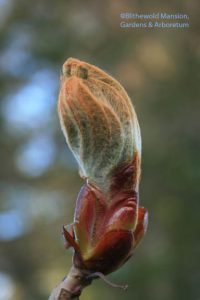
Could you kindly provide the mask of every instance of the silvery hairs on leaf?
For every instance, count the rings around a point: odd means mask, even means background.
[[[121,165],[130,163],[134,159],[134,155],[138,155],[139,160],[135,188],[137,191],[139,182],[140,173],[141,141],[140,130],[136,114],[132,104],[126,92],[119,82],[97,67],[73,58],[69,58],[63,65],[63,73],[61,77],[61,88],[59,96],[58,109],[61,125],[63,131],[67,142],[79,165],[81,175],[91,183],[103,190],[108,191],[110,187],[112,179],[112,171]]]

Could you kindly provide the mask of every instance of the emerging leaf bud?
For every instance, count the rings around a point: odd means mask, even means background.
[[[132,254],[133,250],[145,232],[147,225],[147,211],[143,208],[139,208],[138,197],[140,174],[141,152],[141,141],[139,125],[135,111],[125,90],[117,81],[97,67],[70,57],[63,65],[63,74],[61,78],[61,87],[59,97],[58,110],[62,129],[68,144],[79,165],[81,175],[88,180],[81,190],[77,202],[74,219],[74,223],[69,232],[64,226],[64,235],[69,244],[75,249],[74,264],[80,268],[84,268],[92,272],[101,272],[105,274],[109,273],[121,266]]]

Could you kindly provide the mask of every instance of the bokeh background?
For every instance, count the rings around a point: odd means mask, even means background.
[[[149,227],[145,238],[132,259],[122,268],[108,277],[116,283],[126,283],[130,286],[127,292],[112,288],[100,280],[84,290],[81,300],[119,299],[150,300],[200,300],[200,294],[200,198],[200,145],[199,141],[200,105],[199,76],[200,72],[199,5],[198,1],[156,1],[82,0],[42,0],[0,0],[0,177],[0,300],[45,300],[54,286],[61,280],[70,267],[72,252],[64,250],[61,232],[62,225],[72,222],[75,200],[83,182],[79,177],[77,164],[65,143],[59,124],[56,108],[61,66],[65,59],[72,56],[92,63],[106,70],[122,83],[130,95],[136,109],[140,123],[143,141],[143,154],[141,190],[141,202],[149,211]],[[190,29],[155,30],[139,29],[120,29],[119,24],[120,20],[119,13],[126,12],[156,12],[187,13],[190,17]]]

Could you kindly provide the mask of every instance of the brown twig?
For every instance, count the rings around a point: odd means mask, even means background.
[[[77,269],[73,266],[72,266],[67,276],[63,280],[52,292],[49,298],[49,300],[72,300],[70,299],[78,300],[83,288],[91,284],[91,283],[94,278],[93,277],[89,277],[90,273],[87,272],[89,271]]]

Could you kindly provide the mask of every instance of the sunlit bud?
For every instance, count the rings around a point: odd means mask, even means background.
[[[74,221],[69,230],[64,226],[63,232],[66,240],[66,247],[71,246],[75,249],[74,260],[74,266],[94,272],[110,273],[126,262],[146,231],[147,223],[147,213],[145,209],[139,207],[139,189],[141,154],[141,141],[139,125],[134,108],[126,92],[119,82],[97,67],[70,57],[63,66],[63,73],[61,77],[61,87],[59,97],[58,110],[62,128],[67,142],[79,165],[81,176],[88,181],[82,188],[77,199]]]

